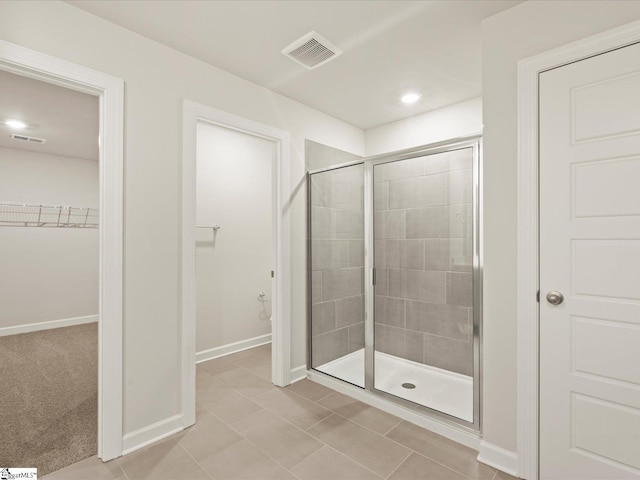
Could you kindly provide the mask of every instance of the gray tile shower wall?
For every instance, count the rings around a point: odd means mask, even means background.
[[[363,167],[360,165],[313,175],[311,182],[311,276],[312,288],[311,306],[312,366],[317,367],[364,347],[364,256]],[[356,160],[360,157],[314,142],[306,140],[306,161],[308,170],[332,166]]]
[[[472,149],[459,150],[376,166],[374,170],[374,231],[376,276],[375,299],[375,345],[377,350],[403,358],[471,376],[473,372],[472,191]],[[364,347],[364,250],[363,167],[359,165],[316,174],[311,179],[311,303],[312,366],[317,367]],[[359,159],[359,157],[307,140],[306,157],[308,170],[336,165]]]
[[[382,352],[469,376],[473,375],[472,318],[473,295],[472,270],[472,150],[468,148],[449,152],[380,165],[374,168],[374,213],[375,259],[377,283],[375,290],[375,348]]]

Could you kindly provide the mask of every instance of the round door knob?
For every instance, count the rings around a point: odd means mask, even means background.
[[[561,292],[555,291],[550,291],[546,296],[547,302],[553,305],[559,305],[564,302],[564,297]]]

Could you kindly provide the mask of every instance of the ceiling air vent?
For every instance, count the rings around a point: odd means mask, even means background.
[[[13,133],[10,136],[12,139],[31,143],[44,144],[47,140],[45,139],[34,137],[27,136]]]
[[[343,52],[338,47],[316,32],[312,31],[294,42],[281,51],[282,53],[293,60],[309,69],[312,69],[320,66],[339,56]]]

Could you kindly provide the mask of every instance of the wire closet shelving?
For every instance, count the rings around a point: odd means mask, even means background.
[[[27,227],[70,228],[99,228],[99,209],[88,207],[58,206],[0,202],[0,226]]]

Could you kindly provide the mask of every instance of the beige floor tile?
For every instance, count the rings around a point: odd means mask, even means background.
[[[379,480],[382,478],[332,448],[326,446],[321,449],[290,470],[299,480],[325,480],[330,479],[353,480]]]
[[[226,357],[221,357],[197,364],[197,369],[205,372],[211,375],[216,375],[233,369],[238,366]]]
[[[238,357],[231,360],[238,366],[244,367],[249,369],[257,366],[258,365],[271,364],[271,356],[270,352],[258,352],[250,355]],[[238,354],[245,353],[246,352],[241,352]]]
[[[416,453],[412,453],[410,457],[389,477],[389,480],[465,480],[465,477]]]
[[[271,382],[272,378],[272,366],[270,360],[269,362],[251,367],[248,369],[257,375]]]
[[[253,350],[255,350],[257,352],[264,352],[269,354],[270,356],[272,352],[272,343],[269,342],[254,348]]]
[[[269,458],[258,449],[247,441],[243,440],[210,457],[201,464],[202,466],[213,478],[223,480],[243,480],[247,479],[264,480],[282,480],[295,478],[283,468]]]
[[[259,356],[271,356],[271,351],[270,344],[267,344],[260,346],[238,352],[222,357],[227,360],[236,363],[242,361],[248,358]]]
[[[321,442],[270,412],[264,410],[233,423],[232,427],[261,450],[277,462],[286,468],[291,468],[322,447]]]
[[[264,379],[244,368],[239,367],[220,374],[216,376],[227,385],[237,390],[241,393],[247,396],[252,397],[276,388],[270,381]]]
[[[230,387],[226,387],[213,390],[209,390],[208,394],[202,403],[202,408],[212,413],[223,421],[229,423],[254,413],[262,409],[262,407],[237,391]]]
[[[211,478],[187,452],[174,440],[165,440],[128,455],[119,459],[119,463],[129,480],[207,480]]]
[[[289,393],[286,389],[274,389],[252,398],[253,400],[264,408],[305,430],[309,428],[330,415],[330,411],[320,406],[293,393]]]
[[[232,392],[240,395],[237,391],[216,377],[216,383],[206,388],[201,389],[196,392],[196,402],[202,405],[212,402],[222,400]]]
[[[242,439],[239,435],[221,421],[209,414],[205,414],[191,427],[178,436],[178,442],[196,461],[200,462],[235,443]]]
[[[209,388],[209,387],[221,384],[222,382],[213,376],[202,369],[196,369],[196,393],[202,390]]]
[[[338,392],[335,392],[319,401],[318,404],[352,420],[357,423],[383,435],[401,422],[400,418],[368,405]]]
[[[202,415],[209,413],[200,403],[196,402],[195,409],[196,419],[196,423]]]
[[[335,391],[310,380],[305,378],[285,388],[311,401],[317,401],[334,392]]]
[[[196,369],[197,381],[196,425],[165,440],[106,464],[93,457],[44,477],[48,480],[177,480],[246,479],[283,480],[296,478],[300,480],[407,479],[470,480],[517,480],[511,476],[476,461],[477,453],[473,450],[306,379],[285,388],[274,387],[271,382],[270,344],[199,364]]]
[[[41,478],[48,480],[85,480],[89,479],[96,480],[117,480],[124,479],[124,473],[116,461],[103,462],[95,456],[89,458],[76,463],[50,474]]]
[[[410,450],[391,441],[386,438],[360,426],[349,420],[337,415],[333,415],[310,429],[310,433],[342,453],[380,475],[386,477],[409,455]]]
[[[385,436],[410,448],[423,455],[456,471],[473,480],[492,480],[495,475],[496,470],[477,461],[477,452],[471,449],[408,422],[403,421]]]
[[[517,477],[515,477],[506,473],[501,471],[497,471],[494,480],[517,480]]]

